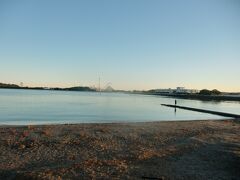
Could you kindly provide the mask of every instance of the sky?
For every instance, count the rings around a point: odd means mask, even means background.
[[[194,89],[218,89],[222,91],[240,91],[240,1],[235,0],[116,0],[36,0],[0,0],[0,82],[20,84],[21,81],[27,86],[63,87],[76,86],[97,86],[99,77],[103,88],[108,82],[116,89],[134,90],[132,89],[144,90],[158,88],[174,88],[178,86]]]

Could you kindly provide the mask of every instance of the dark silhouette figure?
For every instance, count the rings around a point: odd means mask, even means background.
[[[175,98],[175,107],[177,104],[177,100]],[[176,106],[174,111],[175,117],[176,115]]]

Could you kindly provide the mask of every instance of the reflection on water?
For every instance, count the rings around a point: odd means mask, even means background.
[[[175,99],[157,96],[117,93],[104,93],[84,92],[51,91],[27,90],[16,90],[0,89],[0,124],[31,124],[54,123],[90,123],[97,122],[101,123],[110,122],[133,122],[154,121],[177,120],[211,119],[220,119],[222,117],[179,109],[178,110],[161,106],[160,104],[175,104]],[[179,105],[212,110],[239,114],[240,104],[232,102],[215,102],[209,101],[205,102],[196,100],[177,99],[177,104]]]

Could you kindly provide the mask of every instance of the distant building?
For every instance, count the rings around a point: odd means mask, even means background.
[[[199,92],[199,90],[193,89],[185,89],[185,87],[178,87],[175,89],[170,89],[172,88],[164,89],[156,89],[152,90],[152,92],[162,94],[195,94]]]
[[[186,87],[177,87],[175,91],[175,93],[187,93],[187,89],[184,88]]]
[[[160,93],[169,94],[173,93],[174,90],[170,88],[166,89],[157,89],[153,91],[156,93]]]
[[[182,94],[194,94],[199,93],[199,90],[193,89],[185,89],[185,87],[177,87],[175,93]]]

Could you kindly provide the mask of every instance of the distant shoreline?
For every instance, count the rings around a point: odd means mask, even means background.
[[[79,89],[76,88],[78,87],[68,88],[51,88],[35,87],[0,87],[0,89],[10,89],[25,90],[41,90],[56,91],[78,91],[93,92],[99,92],[95,90],[94,89],[90,89],[89,87],[79,87]],[[74,89],[75,88],[77,89]]]
[[[64,88],[56,87],[35,87],[19,86],[15,84],[10,84],[0,83],[0,89],[14,89],[31,90],[43,90],[60,91],[72,91],[87,92],[128,92],[130,91],[118,90],[110,90],[102,89],[99,91],[99,89],[93,87],[83,86],[77,86]]]
[[[191,94],[169,94],[153,93],[143,93],[146,95],[151,95],[162,96],[174,98],[181,99],[190,99],[194,100],[211,101],[240,101],[240,96],[228,95],[207,95]]]
[[[191,94],[181,94],[175,93],[171,94],[163,93],[152,93],[145,91],[139,92],[135,92],[119,90],[114,90],[116,91],[100,91],[103,92],[110,92],[112,93],[117,92],[115,93],[122,92],[132,94],[136,94],[151,95],[167,97],[181,99],[201,100],[204,101],[239,101],[240,103],[240,95],[222,94],[224,95],[211,95]],[[57,88],[59,87],[54,88],[34,87],[22,87],[12,84],[7,84],[11,86],[10,87],[6,87],[0,86],[0,89],[13,89],[32,90],[40,90],[59,91],[66,91],[85,92],[99,92],[98,90],[87,87],[82,86],[78,87],[62,88]]]

